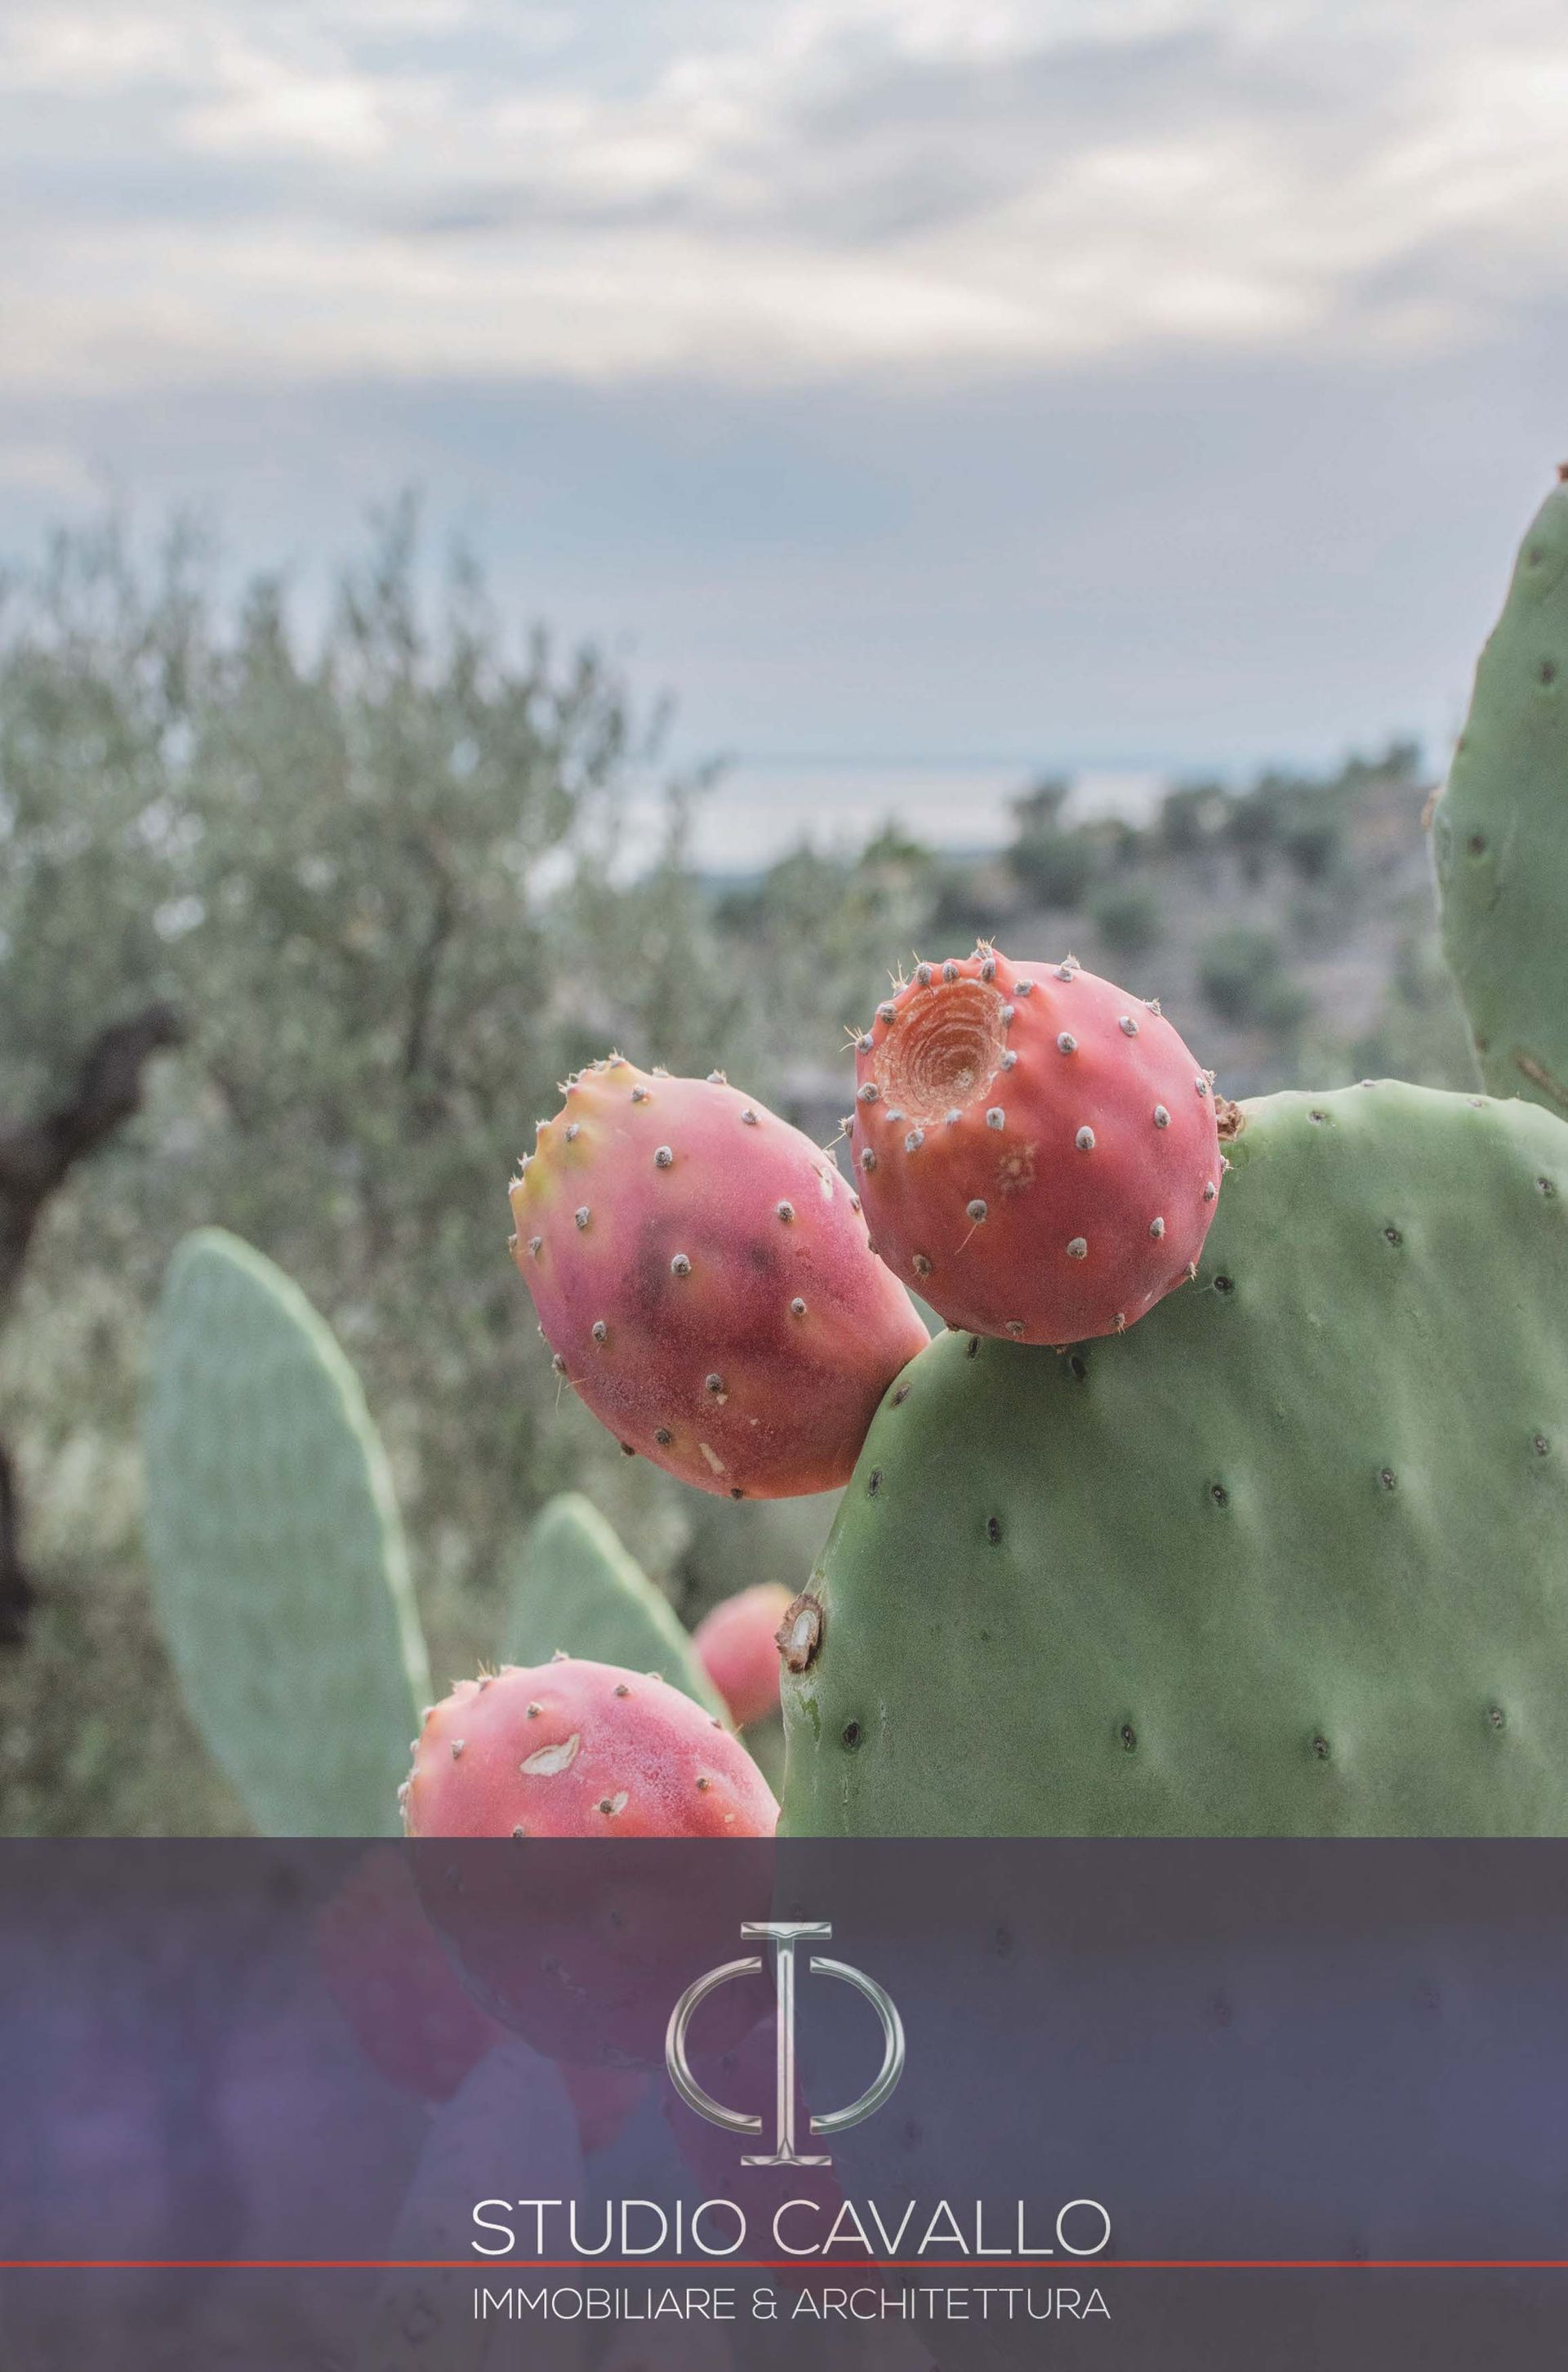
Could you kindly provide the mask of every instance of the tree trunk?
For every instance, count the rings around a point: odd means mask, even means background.
[[[4,1445],[0,1443],[0,1647],[20,1645],[24,1635],[27,1615],[35,1597],[21,1562],[18,1513],[13,1465]]]
[[[141,1106],[144,1066],[155,1053],[183,1042],[184,1029],[174,1009],[162,1003],[101,1031],[85,1057],[71,1094],[58,1106],[33,1122],[0,1125],[0,1319],[14,1296],[31,1241],[47,1203],[77,1162],[96,1152]],[[0,1646],[19,1645],[34,1594],[22,1562],[17,1483],[13,1461],[0,1443]]]

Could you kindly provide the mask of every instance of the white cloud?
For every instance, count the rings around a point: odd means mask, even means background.
[[[55,8],[15,14],[0,27],[0,74],[9,95],[32,99],[117,88],[184,73],[189,59],[188,44],[175,12],[129,7],[122,11],[75,6],[64,0]]]
[[[308,72],[252,48],[230,52],[222,62],[219,94],[182,110],[176,120],[176,134],[183,145],[216,156],[287,156],[299,152],[348,161],[372,158],[387,147],[390,134],[376,87],[368,76],[344,72]]]
[[[14,157],[0,191],[1,381],[70,390],[114,375],[143,387],[262,374],[686,374],[742,381],[882,370],[1042,366],[1170,345],[1402,353],[1486,339],[1499,313],[1562,293],[1568,192],[1568,24],[1533,0],[640,0],[519,11],[505,0],[331,0],[304,12],[239,1],[86,7],[61,1],[0,34],[0,143]],[[73,203],[40,206],[25,188],[29,110],[50,108],[46,173]]]

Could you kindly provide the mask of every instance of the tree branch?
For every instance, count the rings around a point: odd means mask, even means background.
[[[403,1049],[402,1067],[405,1079],[412,1079],[424,1065],[436,988],[442,958],[457,923],[457,905],[452,885],[438,863],[422,849],[427,870],[434,874],[435,888],[429,928],[413,964],[410,986],[410,1011]]]
[[[32,1122],[0,1125],[0,1310],[14,1290],[43,1207],[77,1162],[97,1151],[141,1107],[144,1066],[155,1053],[181,1044],[186,1031],[172,1006],[157,1003],[132,1018],[105,1027],[87,1052],[69,1097],[53,1110]]]
[[[24,1634],[27,1615],[35,1597],[21,1561],[18,1509],[12,1465],[4,1445],[0,1443],[0,1647],[19,1645]]]
[[[69,1097],[36,1121],[0,1126],[0,1315],[14,1291],[43,1209],[76,1163],[98,1150],[141,1106],[144,1068],[152,1055],[183,1042],[184,1026],[172,1007],[157,1003],[132,1018],[105,1027],[88,1050]],[[34,1596],[22,1560],[17,1488],[12,1461],[0,1443],[0,1647],[20,1645]]]

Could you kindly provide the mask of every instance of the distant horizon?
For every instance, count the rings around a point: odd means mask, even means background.
[[[1170,781],[1195,779],[1207,773],[1229,783],[1237,773],[1251,775],[1274,764],[1286,769],[1294,762],[1285,757],[1259,765],[1168,768],[1152,758],[1040,757],[1003,750],[963,747],[916,751],[846,746],[807,750],[751,749],[719,754],[719,761],[767,771],[830,771],[846,768],[943,772],[970,767],[994,769],[1016,768],[1029,781],[1052,780],[1085,774],[1161,774]],[[1424,761],[1425,750],[1417,736],[1394,734],[1373,749],[1347,749],[1328,765],[1379,758],[1391,742],[1415,741]],[[1328,771],[1322,764],[1303,762],[1304,773]]]
[[[693,863],[709,878],[748,880],[804,844],[828,855],[858,850],[885,827],[898,828],[941,858],[983,860],[1000,854],[1015,836],[1011,804],[1042,780],[1064,780],[1070,787],[1063,818],[1070,822],[1120,818],[1132,824],[1148,825],[1166,794],[1194,782],[1213,780],[1234,791],[1247,789],[1260,771],[1079,768],[1042,763],[1021,767],[1001,759],[947,764],[940,760],[860,762],[853,757],[814,767],[787,761],[739,760],[694,802],[690,832]],[[747,774],[786,776],[797,772],[808,795],[812,779],[828,776],[837,787],[831,804],[799,796],[783,811],[748,785]],[[656,793],[650,787],[635,801],[630,841],[637,855],[656,844],[660,809]],[[938,796],[911,799],[910,779]],[[1300,771],[1330,780],[1337,765]],[[1382,751],[1344,752],[1371,761]]]

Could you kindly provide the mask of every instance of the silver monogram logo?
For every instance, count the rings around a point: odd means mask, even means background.
[[[761,1922],[742,1924],[742,1938],[769,1940],[774,1947],[776,1995],[776,2145],[772,2155],[743,2155],[742,2166],[830,2166],[830,2155],[803,2155],[796,2148],[796,1948],[800,1940],[831,1940],[832,1929],[829,1924]],[[730,1981],[761,1973],[762,1958],[749,1955],[712,1970],[687,1988],[675,2006],[667,2029],[666,2059],[670,2079],[686,2105],[716,2126],[743,2136],[762,2134],[761,2116],[732,2110],[714,2100],[695,2080],[689,2063],[686,2040],[693,2015],[709,1995]],[[807,2120],[812,2135],[830,2135],[858,2125],[883,2106],[900,2081],[905,2064],[905,2038],[900,2013],[885,1990],[863,1971],[832,1959],[813,1953],[808,1961],[809,1973],[834,1977],[856,1989],[872,2006],[881,2025],[885,2047],[881,2070],[868,2089],[847,2107]]]

